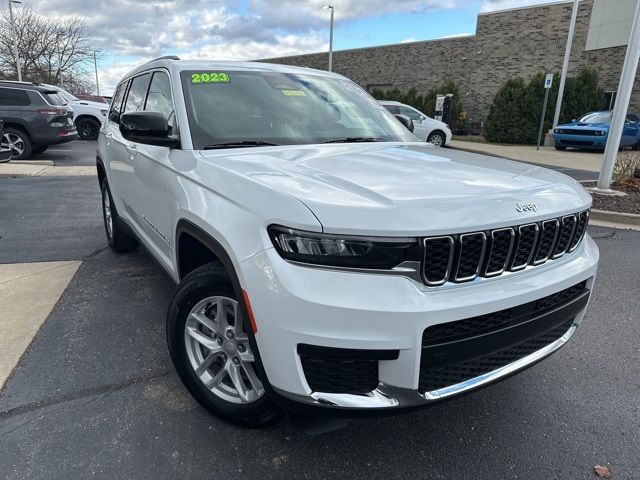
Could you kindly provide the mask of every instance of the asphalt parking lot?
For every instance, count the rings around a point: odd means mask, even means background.
[[[45,176],[0,179],[0,264],[78,260],[82,263],[0,393],[0,476],[10,479],[129,478],[279,478],[332,479],[336,478],[499,479],[590,479],[596,464],[608,465],[617,480],[640,478],[640,326],[638,308],[640,293],[640,232],[590,227],[602,254],[599,276],[586,318],[571,341],[555,355],[519,375],[476,393],[406,415],[355,421],[342,430],[311,437],[295,429],[288,420],[267,430],[242,430],[207,414],[186,392],[175,373],[167,352],[164,328],[165,315],[174,285],[142,249],[131,255],[116,255],[107,248],[103,230],[98,185],[94,176]],[[96,142],[75,142],[52,148],[38,157],[58,165],[94,165]],[[474,155],[447,150],[446,155]]]

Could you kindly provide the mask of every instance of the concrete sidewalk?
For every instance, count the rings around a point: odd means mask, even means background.
[[[565,151],[558,151],[551,147],[541,147],[538,152],[535,146],[517,146],[490,144],[475,142],[469,142],[457,140],[453,140],[450,145],[451,148],[477,153],[485,154],[517,161],[568,168],[573,169],[594,172],[600,172],[603,156],[603,152],[590,152],[569,150]]]
[[[89,175],[97,175],[95,166],[62,166],[54,165],[53,161],[28,161],[13,161],[6,163],[0,164],[0,177],[18,177],[41,176],[66,176]]]

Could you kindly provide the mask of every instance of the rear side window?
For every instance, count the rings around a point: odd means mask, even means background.
[[[42,93],[42,95],[45,99],[48,104],[54,106],[63,106],[67,104],[67,103],[62,96],[56,93]]]
[[[146,93],[150,75],[147,73],[134,78],[131,83],[124,108],[122,113],[134,112],[143,109],[143,105]]]
[[[117,88],[115,92],[112,100],[108,118],[112,121],[118,123],[121,109],[128,82],[122,82]]]
[[[12,88],[0,88],[0,105],[5,106],[26,106],[30,105],[30,101],[26,91]]]

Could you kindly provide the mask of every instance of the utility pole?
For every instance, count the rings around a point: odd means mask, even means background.
[[[18,81],[22,81],[22,77],[19,57],[17,36],[15,28],[12,6],[12,4],[21,4],[21,1],[17,0],[8,0],[8,5],[10,17],[10,22],[12,31],[14,47],[14,54],[16,62],[16,66]]]
[[[334,12],[334,7],[330,5],[325,5],[321,8],[330,10],[330,33],[329,56],[329,66],[328,71],[332,73],[332,66],[333,62],[332,60],[333,46]]]
[[[97,62],[96,57],[96,53],[94,50],[93,54],[94,64],[95,74],[95,78],[97,93],[98,96],[100,96],[99,83],[98,77]]]
[[[638,2],[635,13],[633,23],[620,80],[619,86],[604,156],[602,168],[600,173],[596,190],[605,191],[610,191],[610,186],[619,148],[634,82],[640,57],[640,2]]]
[[[560,81],[553,123],[551,131],[558,125],[566,79],[569,63],[577,16],[580,0],[574,0],[568,35],[563,64]]]

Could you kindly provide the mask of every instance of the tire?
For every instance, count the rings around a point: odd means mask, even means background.
[[[136,249],[139,245],[138,241],[123,230],[121,222],[119,219],[107,182],[106,178],[102,180],[101,186],[102,202],[103,217],[105,229],[105,233],[110,247],[114,252],[121,253],[132,251]]]
[[[170,305],[167,317],[167,340],[171,358],[178,374],[187,389],[200,404],[213,414],[235,425],[251,428],[263,428],[278,422],[282,417],[282,412],[269,397],[266,382],[256,364],[257,355],[253,355],[251,344],[255,346],[242,304],[238,299],[225,270],[218,261],[200,267],[189,274],[181,281]],[[220,308],[225,308],[225,319],[220,321],[218,315]]]
[[[84,140],[94,140],[98,138],[99,131],[101,126],[99,122],[92,118],[85,118],[87,117],[79,119],[76,123],[76,128],[78,132],[79,137]]]
[[[441,131],[437,130],[432,132],[431,132],[427,138],[427,142],[432,144],[438,147],[442,147],[445,146],[446,140],[446,135]]]
[[[32,153],[32,144],[28,135],[23,130],[12,128],[5,128],[2,140],[2,144],[7,148],[11,148],[12,152],[11,160],[19,160],[28,159]]]
[[[32,154],[36,155],[44,152],[48,149],[48,146],[42,146],[38,147],[34,147],[32,150]]]
[[[568,148],[566,146],[556,145],[555,144],[555,149],[559,151],[564,151]]]

